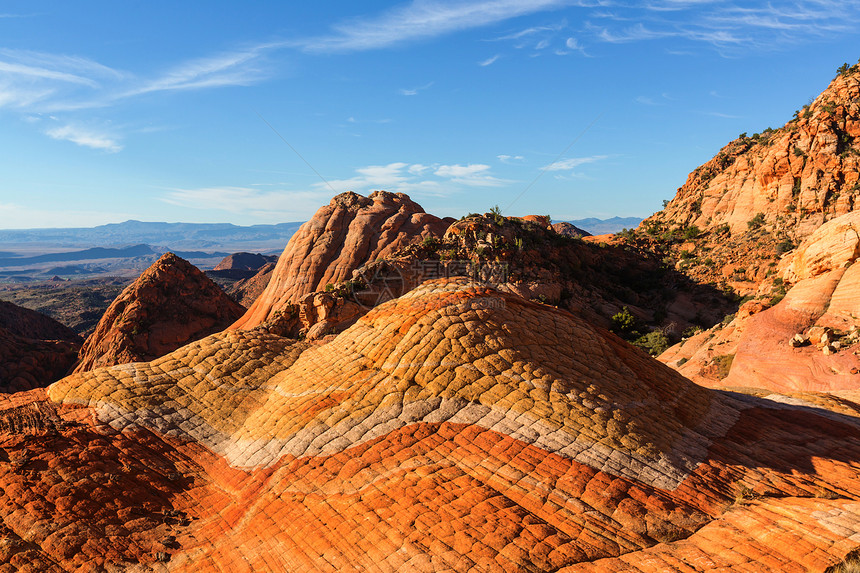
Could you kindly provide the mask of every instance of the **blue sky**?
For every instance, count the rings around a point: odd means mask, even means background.
[[[839,65],[860,58],[860,1],[817,0],[736,2],[715,0],[654,0],[649,2],[534,0],[363,2],[79,1],[0,1],[0,228],[89,226],[128,219],[249,224],[305,220],[337,192],[404,191],[433,214],[457,216],[499,205],[506,214],[548,213],[555,219],[650,215],[683,183],[688,173],[740,133],[780,126],[829,83]]]

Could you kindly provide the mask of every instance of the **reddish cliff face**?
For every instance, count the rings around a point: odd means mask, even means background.
[[[782,127],[749,137],[745,135],[728,144],[711,160],[695,170],[664,209],[646,220],[633,232],[627,234],[626,241],[674,260],[676,268],[697,281],[731,289],[743,296],[755,293],[764,279],[771,276],[781,257],[826,222],[860,207],[860,67],[859,63],[839,74],[821,95],[800,110],[795,118]]]
[[[241,316],[245,309],[231,299],[214,283],[193,265],[171,253],[167,253],[146,270],[134,283],[125,289],[109,307],[93,333],[87,340],[81,350],[75,372],[87,371],[98,367],[153,359],[186,344],[224,328]]]
[[[860,63],[836,77],[822,94],[783,127],[749,137],[741,137],[725,146],[712,160],[696,169],[665,209],[643,222],[641,229],[655,222],[697,227],[701,230],[715,229],[727,224],[733,235],[747,232],[750,223],[760,212],[762,224],[778,233],[783,232],[798,243],[826,221],[854,210],[860,201]]]
[[[259,331],[222,331],[151,362],[120,365],[70,376],[47,389],[0,400],[0,512],[5,528],[0,563],[43,570],[146,567],[202,573],[212,571],[596,571],[739,570],[823,571],[856,549],[860,512],[860,430],[849,403],[819,399],[798,404],[716,392],[695,385],[611,335],[570,314],[461,279],[432,281],[377,307],[327,343],[290,340]]]
[[[450,222],[428,214],[405,194],[376,191],[366,197],[350,192],[338,195],[327,205],[318,210],[314,217],[302,226],[290,240],[279,260],[267,287],[244,316],[231,327],[246,329],[258,326],[291,303],[296,303],[308,294],[323,290],[329,284],[334,284],[351,278],[352,272],[365,263],[384,257],[399,248],[427,237],[441,237]]]

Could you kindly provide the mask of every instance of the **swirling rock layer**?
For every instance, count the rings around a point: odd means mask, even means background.
[[[327,343],[299,342],[254,330],[215,334],[151,362],[120,365],[72,375],[44,391],[14,395],[0,405],[0,514],[7,529],[0,559],[8,568],[31,562],[46,570],[143,565],[176,571],[556,571],[560,569],[716,571],[735,564],[750,570],[824,570],[860,545],[855,533],[860,523],[860,429],[855,418],[827,410],[714,392],[693,384],[604,331],[595,330],[573,315],[461,280],[432,281],[373,310]]]

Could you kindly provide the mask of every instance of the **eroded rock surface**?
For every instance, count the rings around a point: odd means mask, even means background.
[[[103,366],[148,360],[164,355],[187,343],[223,329],[242,315],[245,309],[231,299],[214,283],[193,265],[171,253],[166,253],[120,294],[108,308],[95,330],[81,349],[75,371],[80,372]]]
[[[860,212],[852,212],[832,220],[815,231],[790,255],[781,262],[778,282],[788,293],[773,307],[765,301],[751,301],[745,304],[728,324],[700,333],[668,351],[659,358],[695,381],[711,386],[740,386],[764,388],[781,392],[854,390],[860,387],[860,267]]]
[[[800,406],[760,397],[724,394],[697,386],[611,335],[570,314],[461,279],[432,281],[369,312],[341,334],[314,343],[282,338],[256,330],[223,332],[192,343],[152,362],[120,365],[72,375],[42,393],[18,394],[0,405],[0,509],[10,541],[0,560],[13,566],[31,560],[47,570],[137,564],[177,571],[452,571],[673,570],[717,571],[736,564],[749,570],[822,571],[860,546],[860,428],[856,417],[803,402]]]

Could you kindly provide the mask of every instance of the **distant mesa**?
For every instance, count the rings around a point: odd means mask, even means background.
[[[568,222],[560,222],[558,223],[552,224],[552,229],[558,234],[575,238],[578,237],[590,236],[592,234]]]
[[[211,270],[205,271],[208,276],[217,279],[226,279],[226,282],[233,281],[246,281],[257,275],[261,268],[270,264],[274,265],[278,259],[278,255],[266,255],[255,253],[240,252],[229,255],[223,259]],[[235,287],[235,283],[231,283],[228,289],[232,289]]]
[[[633,217],[616,217],[618,216],[606,219],[589,218],[567,221],[571,224],[587,232],[592,235],[600,235],[620,232],[622,230],[626,228],[635,228],[642,222],[643,218]]]
[[[255,254],[244,252],[239,252],[227,256],[212,270],[216,271],[231,270],[257,271],[266,264],[277,262],[278,256],[270,256],[259,254]]]
[[[203,273],[186,261],[168,252],[160,258],[114,300],[82,348],[75,371],[80,372],[103,366],[154,359],[190,342],[222,329],[241,316],[245,309],[231,299]]]
[[[353,272],[366,263],[386,256],[401,247],[426,237],[441,237],[452,220],[444,220],[427,213],[404,194],[376,191],[365,197],[349,191],[333,198],[330,204],[319,209],[310,221],[301,226],[289,242],[279,260],[267,287],[244,316],[231,327],[246,329],[261,325],[274,313],[298,302],[304,296],[323,289],[329,284],[334,284],[351,278]]]

